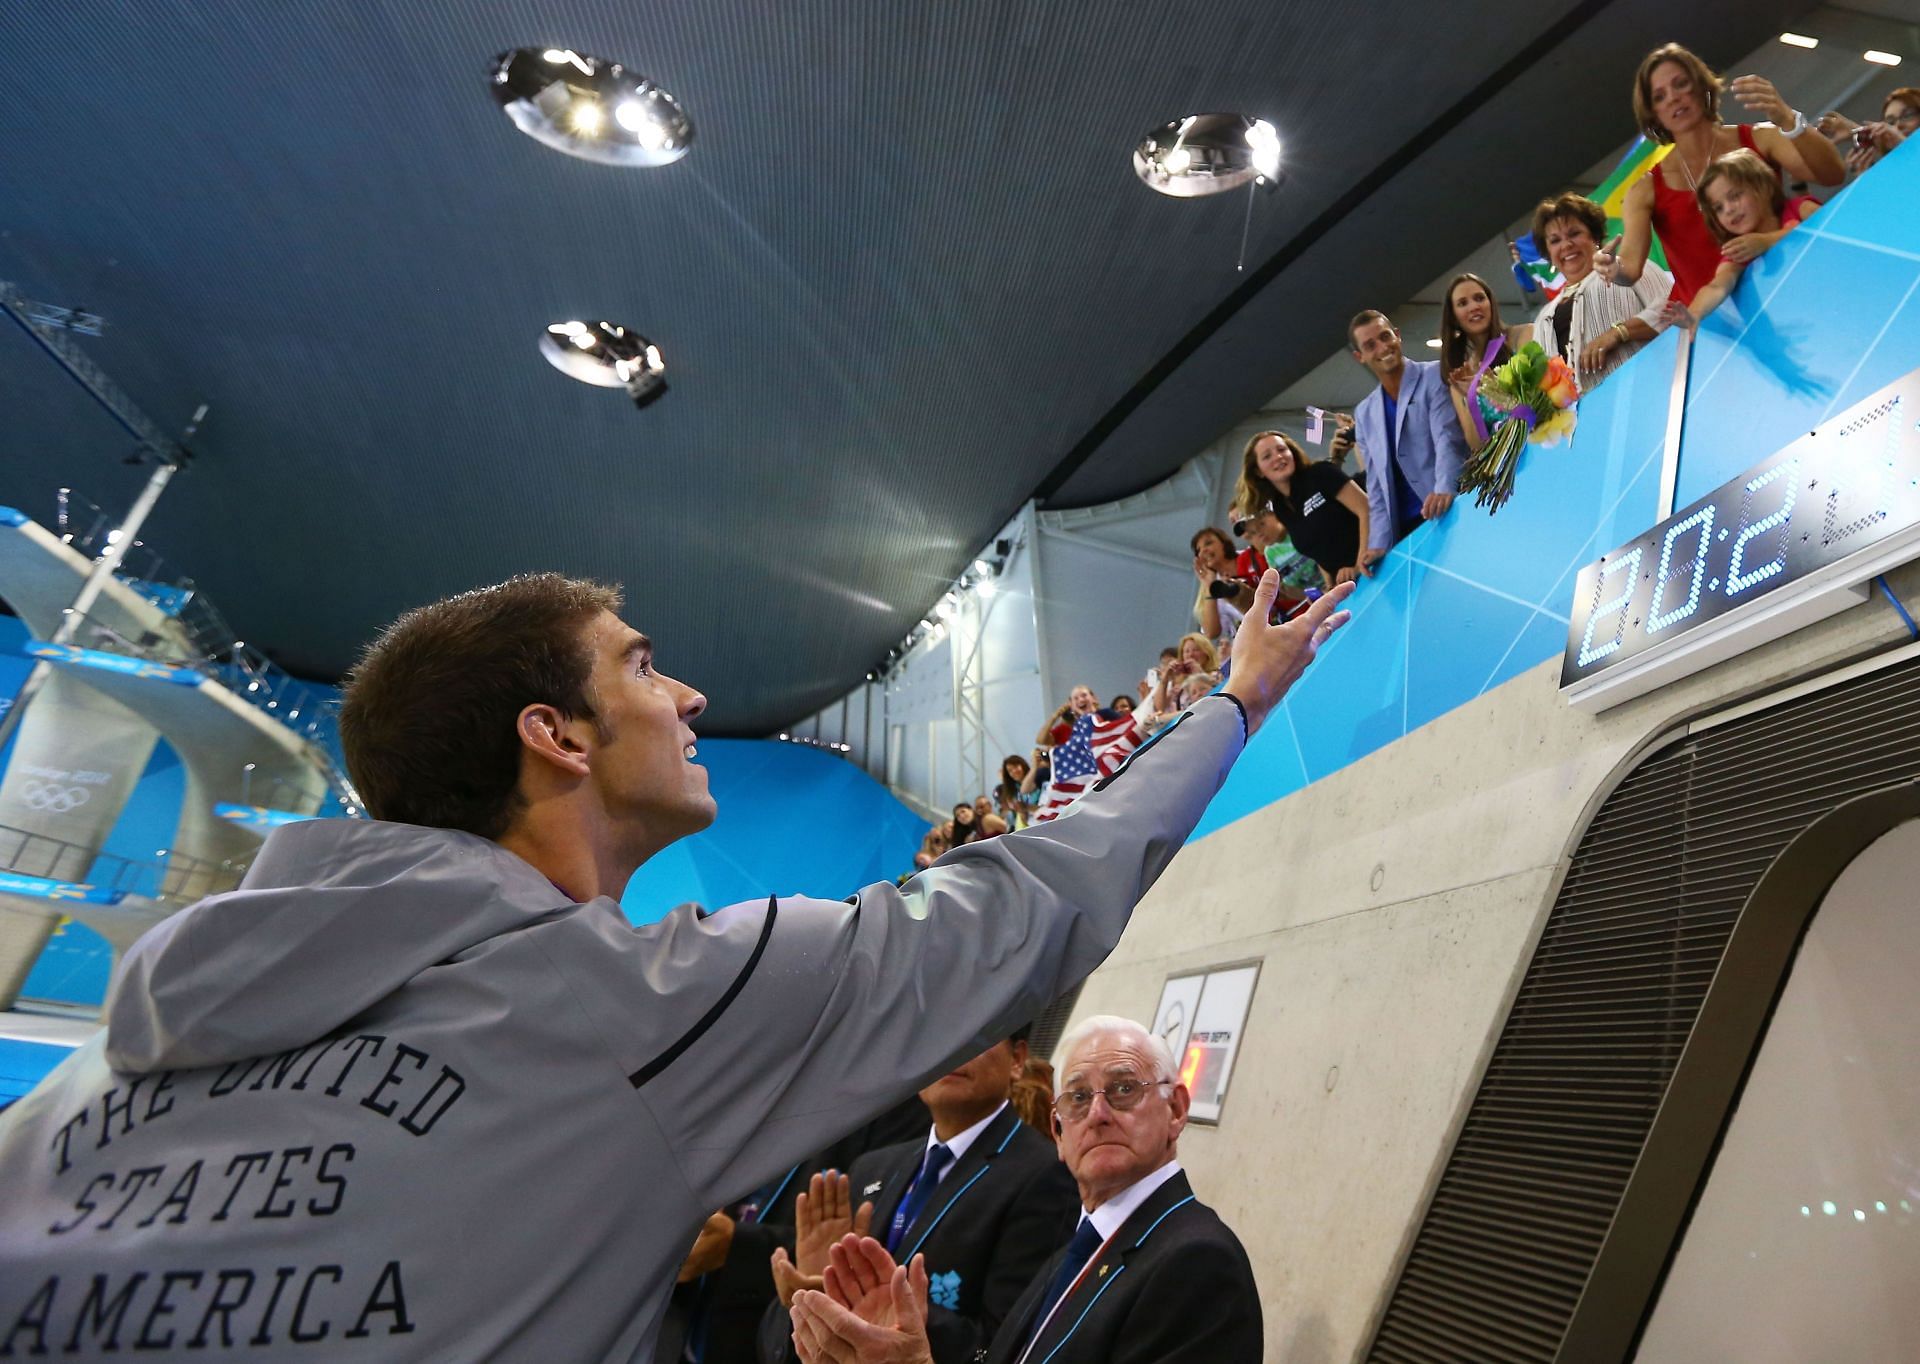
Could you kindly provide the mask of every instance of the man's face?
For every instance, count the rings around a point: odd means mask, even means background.
[[[1105,1200],[1165,1163],[1175,1154],[1177,1138],[1185,1126],[1190,1098],[1185,1086],[1175,1083],[1145,1089],[1136,1108],[1117,1113],[1103,1095],[1095,1097],[1086,1116],[1078,1121],[1061,1120],[1058,1145],[1063,1160],[1078,1183],[1085,1203]],[[1136,1032],[1096,1033],[1078,1044],[1063,1066],[1060,1093],[1076,1089],[1104,1090],[1124,1080],[1142,1084],[1175,1077],[1160,1075],[1142,1037]]]
[[[689,724],[705,709],[706,699],[695,690],[654,670],[651,641],[609,612],[602,612],[587,629],[594,662],[588,693],[596,717],[588,770],[606,811],[617,823],[641,825],[656,845],[706,828],[717,812],[705,769],[692,760],[695,738]]]
[[[1352,351],[1356,359],[1379,378],[1389,377],[1404,367],[1399,334],[1390,323],[1374,318],[1353,329]]]
[[[1003,1041],[994,1045],[951,1071],[920,1091],[920,1096],[938,1123],[944,1119],[965,1120],[969,1126],[996,1108],[1007,1095],[1026,1058],[1027,1044]]]

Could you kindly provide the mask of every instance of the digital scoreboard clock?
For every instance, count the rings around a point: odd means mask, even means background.
[[[1560,687],[1573,705],[1603,710],[1866,600],[1872,577],[1920,555],[1920,370],[1916,370],[1584,568],[1575,588]]]

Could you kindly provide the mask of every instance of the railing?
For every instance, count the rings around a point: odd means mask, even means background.
[[[238,886],[248,863],[210,860],[162,849],[153,860],[137,860],[104,853],[47,835],[0,825],[0,869],[23,875],[183,903]]]
[[[341,796],[342,809],[356,814],[363,806],[336,754],[339,748],[334,702],[330,694],[301,682],[240,638],[216,606],[189,577],[169,577],[162,557],[138,541],[128,551],[117,578],[167,613],[179,626],[178,632],[146,633],[137,640],[90,616],[83,618],[76,642],[95,648],[195,670],[263,711],[316,748],[330,784]],[[90,500],[68,487],[57,493],[55,528],[60,540],[91,559],[105,550],[115,533],[111,518]]]
[[[296,811],[303,802],[312,798],[312,791],[284,778],[260,775],[252,762],[242,768],[240,804],[262,808],[290,811]],[[322,798],[318,816],[361,817],[361,812],[356,802],[334,789]]]

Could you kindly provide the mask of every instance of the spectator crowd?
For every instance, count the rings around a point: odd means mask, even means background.
[[[1859,125],[1832,111],[1810,118],[1762,76],[1723,80],[1687,48],[1669,42],[1646,55],[1634,75],[1629,97],[1634,123],[1665,154],[1627,188],[1613,235],[1605,206],[1572,190],[1542,198],[1532,214],[1531,239],[1556,277],[1547,289],[1515,264],[1524,290],[1547,293],[1529,320],[1508,322],[1489,282],[1470,272],[1452,278],[1443,294],[1436,361],[1409,360],[1402,335],[1386,311],[1364,307],[1347,322],[1345,348],[1374,384],[1351,414],[1310,408],[1305,441],[1279,429],[1257,432],[1244,444],[1228,528],[1203,526],[1188,541],[1196,587],[1188,633],[1164,649],[1136,685],[1101,704],[1093,687],[1080,684],[1041,727],[1030,754],[1006,756],[997,785],[930,830],[914,862],[924,868],[952,847],[1045,821],[1220,682],[1231,657],[1232,641],[1264,570],[1280,572],[1279,612],[1290,615],[1336,583],[1372,576],[1383,558],[1419,525],[1450,513],[1463,467],[1508,416],[1482,388],[1489,373],[1530,342],[1567,361],[1583,394],[1594,390],[1667,327],[1693,328],[1727,300],[1745,269],[1819,209],[1811,187],[1835,187],[1870,168],[1920,127],[1920,88],[1903,87],[1886,96],[1879,120]],[[1729,101],[1761,123],[1727,123]]]
[[[1373,384],[1350,414],[1312,409],[1305,437],[1265,429],[1244,444],[1227,527],[1205,525],[1189,538],[1195,587],[1188,632],[1163,648],[1137,681],[1109,698],[1081,683],[1040,726],[1029,754],[1007,754],[991,790],[959,803],[924,838],[916,870],[958,847],[1049,820],[1220,684],[1263,573],[1277,572],[1276,614],[1293,614],[1334,585],[1369,576],[1414,528],[1450,514],[1463,467],[1510,415],[1483,388],[1488,374],[1530,342],[1563,359],[1589,393],[1668,327],[1693,327],[1726,302],[1744,270],[1819,209],[1808,186],[1836,186],[1867,170],[1920,126],[1920,88],[1893,91],[1879,120],[1858,126],[1832,112],[1810,119],[1763,77],[1722,80],[1685,47],[1667,43],[1644,58],[1630,88],[1634,123],[1666,153],[1626,190],[1615,233],[1600,202],[1571,190],[1542,198],[1532,216],[1532,240],[1557,278],[1529,319],[1509,322],[1487,280],[1465,272],[1447,284],[1434,361],[1409,360],[1401,333],[1386,311],[1363,307],[1347,322],[1345,347]],[[1189,1099],[1167,1045],[1135,1023],[1099,1017],[1062,1043],[1062,1093],[1020,1036],[994,1045],[846,1148],[836,1148],[717,1218],[731,1221],[731,1252],[703,1236],[681,1277],[696,1334],[679,1358],[904,1362],[1117,1359],[1117,1335],[1076,1335],[1123,1225],[1138,1233],[1141,1210],[1193,1209],[1160,1246],[1218,1289],[1204,1341],[1180,1306],[1179,1278],[1132,1241],[1130,1295],[1097,1329],[1125,1334],[1128,1360],[1259,1358],[1259,1302],[1237,1238],[1192,1196],[1175,1154]],[[931,1201],[989,1179],[992,1188],[928,1222]],[[1728,99],[1764,123],[1726,123]],[[753,1345],[699,1353],[731,1332]]]

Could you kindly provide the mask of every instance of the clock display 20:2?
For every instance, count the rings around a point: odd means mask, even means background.
[[[1576,586],[1561,685],[1576,683],[1656,647],[1920,525],[1920,371],[1783,449],[1584,569]]]

